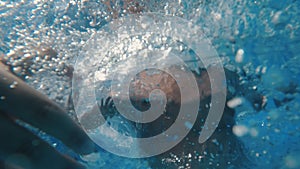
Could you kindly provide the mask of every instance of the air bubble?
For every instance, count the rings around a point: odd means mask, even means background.
[[[16,88],[18,84],[18,82],[14,81],[9,87],[12,89]]]
[[[236,62],[239,63],[243,62],[244,56],[244,50],[243,49],[239,49],[236,54],[235,59]]]
[[[241,105],[243,102],[243,98],[237,97],[238,98],[234,98],[230,100],[227,102],[227,106],[231,108],[236,108],[236,107]]]
[[[248,127],[247,127],[243,125],[237,125],[233,126],[233,132],[236,136],[241,137],[247,134],[249,131]]]

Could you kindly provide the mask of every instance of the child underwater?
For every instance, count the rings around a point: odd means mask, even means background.
[[[222,117],[218,126],[211,137],[205,143],[199,143],[198,139],[209,111],[211,99],[211,94],[210,81],[207,70],[201,69],[200,74],[193,72],[197,83],[200,95],[200,103],[197,120],[185,138],[179,142],[176,146],[161,154],[147,159],[151,168],[157,169],[162,168],[170,169],[185,168],[247,168],[247,166],[251,166],[249,161],[244,153],[244,149],[243,145],[233,133],[232,129],[235,124],[235,111],[226,105]],[[192,98],[186,103],[181,103],[181,97],[180,90],[174,79],[169,75],[162,71],[147,69],[137,74],[135,78],[131,81],[129,92],[132,105],[137,109],[141,111],[147,111],[151,106],[149,99],[150,92],[157,89],[161,90],[166,95],[167,101],[164,112],[155,120],[149,123],[137,123],[127,119],[119,113],[114,104],[114,101],[110,95],[106,100],[102,99],[99,106],[101,112],[106,120],[115,117],[119,118],[119,120],[134,127],[137,132],[136,137],[145,138],[153,136],[166,131],[175,121],[178,116],[181,104],[191,104],[188,102],[194,100]],[[91,130],[95,129],[101,125],[100,119],[98,111],[92,111],[84,114],[81,118],[81,122],[86,130]],[[240,85],[238,76],[235,72],[225,69],[228,87],[235,88],[246,88]],[[245,96],[257,108],[261,108],[262,104],[261,96],[253,91],[246,91],[253,94]],[[228,90],[227,95],[227,100],[234,98],[237,94]],[[173,73],[182,69],[172,65],[168,70]],[[158,100],[152,100],[152,103],[158,103]],[[192,90],[188,92],[193,98]],[[149,145],[150,147],[155,148],[155,145]],[[111,91],[112,96],[115,91]],[[130,131],[125,134],[130,135]],[[143,151],[143,147],[140,147],[141,151]],[[116,99],[124,99],[120,97]],[[125,132],[115,128],[121,132]],[[208,68],[213,70],[213,67]],[[190,112],[184,112],[188,114]],[[114,124],[109,125],[114,126]]]

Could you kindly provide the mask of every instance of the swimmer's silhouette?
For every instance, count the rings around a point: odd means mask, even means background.
[[[198,141],[200,135],[210,107],[211,97],[210,81],[207,71],[202,68],[200,76],[194,72],[200,92],[200,105],[197,120],[186,137],[177,145],[170,150],[159,155],[148,159],[152,168],[157,169],[164,168],[168,169],[187,168],[229,168],[234,166],[237,168],[246,168],[247,163],[247,159],[243,151],[243,145],[233,133],[232,128],[235,123],[234,118],[234,110],[226,106],[220,122],[213,134],[205,143],[200,144]],[[180,98],[181,94],[178,86],[175,81],[171,76],[164,72],[153,73],[153,71],[148,69],[138,74],[132,81],[130,88],[130,97],[132,105],[138,110],[143,111],[149,109],[151,105],[148,98],[151,91],[158,89],[162,90],[165,94],[167,98],[167,102],[165,110],[161,116],[152,122],[148,123],[138,123],[131,121],[132,126],[139,126],[138,131],[138,137],[144,138],[157,135],[165,131],[173,124],[177,117],[181,104],[190,104],[188,103],[182,103]],[[118,112],[115,107],[112,98],[110,96],[105,100],[102,99],[99,106],[102,114],[106,120],[114,116],[120,118],[120,121],[129,121]],[[99,114],[92,111],[82,116],[81,123],[88,129],[96,129],[101,123],[97,121]],[[229,70],[225,70],[227,77],[228,84],[232,86],[238,87],[238,78],[237,74]],[[234,93],[228,93],[228,99],[234,98]],[[180,71],[175,67],[171,67],[169,71]],[[142,146],[140,151],[144,151]]]

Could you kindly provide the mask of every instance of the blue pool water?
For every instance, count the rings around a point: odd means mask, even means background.
[[[283,169],[300,169],[300,163],[300,26],[300,1],[294,0],[258,0],[254,1],[238,0],[180,0],[176,1],[168,0],[137,0],[138,4],[123,0],[110,1],[110,6],[102,1],[92,0],[73,1],[65,0],[53,0],[45,1],[36,0],[32,1],[0,1],[0,57],[12,66],[12,71],[23,79],[29,84],[69,110],[70,115],[75,119],[74,110],[69,106],[71,89],[71,70],[81,49],[94,32],[99,31],[112,20],[138,11],[142,12],[154,12],[177,16],[187,20],[200,27],[216,49],[226,68],[237,71],[240,77],[240,82],[249,88],[254,89],[263,96],[264,108],[259,110],[254,109],[250,101],[243,97],[242,105],[234,106],[236,112],[234,132],[243,143],[247,157],[253,164],[252,168]],[[69,150],[61,142],[41,133],[41,136],[60,151],[69,155],[91,168],[114,168],[119,169],[126,168],[150,168],[145,160],[123,158],[104,151],[84,156],[80,156]],[[238,94],[248,90],[243,88],[238,88]]]

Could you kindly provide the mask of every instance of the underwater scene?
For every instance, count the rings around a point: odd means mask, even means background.
[[[104,168],[123,169],[300,169],[300,1],[296,0],[91,0],[22,0],[4,1],[0,0],[0,169],[100,169]]]

